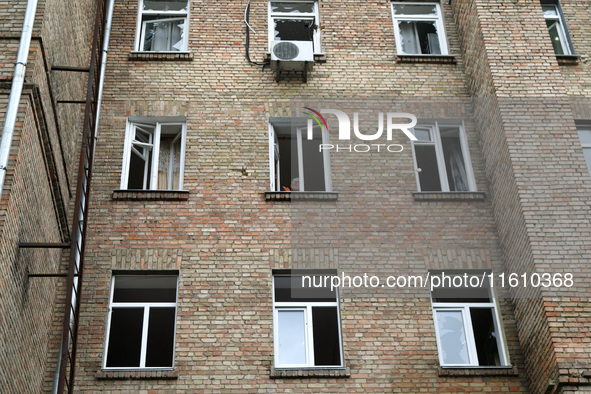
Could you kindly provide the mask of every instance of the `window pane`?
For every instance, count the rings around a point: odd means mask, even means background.
[[[341,366],[340,346],[337,307],[313,307],[312,311],[314,346],[314,361],[316,366]]]
[[[178,51],[183,50],[183,32],[185,21],[179,18],[169,21],[160,20],[152,22],[147,22],[145,25],[143,51]]]
[[[315,22],[311,19],[275,19],[275,29],[274,36],[276,41],[280,40],[297,41],[313,41]]]
[[[436,5],[431,5],[401,4],[393,4],[393,11],[395,15],[423,15],[436,16],[438,15]]]
[[[152,150],[147,148],[135,145],[132,145],[133,147],[131,151],[130,158],[128,181],[127,189],[149,189],[149,177],[151,170],[152,154]],[[146,185],[144,188],[144,181],[146,181]]]
[[[303,190],[310,191],[325,191],[326,189],[325,183],[323,154],[320,150],[320,145],[322,142],[318,131],[318,136],[312,140],[308,140],[304,134],[302,137],[303,161],[304,171],[304,186]],[[301,188],[301,182],[300,184],[300,190]]]
[[[590,174],[591,174],[591,148],[583,148],[583,151],[587,167]]]
[[[187,0],[144,0],[144,11],[187,11]]]
[[[111,322],[109,334],[109,339],[107,355],[107,367],[140,367],[140,361],[144,308],[113,308],[111,314]]]
[[[436,310],[436,317],[443,362],[446,365],[454,364],[455,365],[468,364],[470,363],[462,314],[460,311],[446,311]]]
[[[580,128],[576,131],[578,131],[578,134],[581,144],[591,144],[591,129]]]
[[[149,317],[146,360],[146,367],[172,367],[173,363],[174,346],[175,308],[155,308],[150,308]]]
[[[306,364],[305,319],[304,311],[301,310],[293,311],[282,310],[278,312],[278,341],[279,355],[278,359],[280,365],[301,365]]]
[[[440,127],[441,139],[449,187],[451,191],[468,191],[469,188],[466,169],[461,146],[459,128],[455,127],[451,128]]]
[[[478,358],[478,362],[479,366],[500,366],[502,365],[499,354],[497,335],[495,331],[493,312],[492,308],[470,308],[471,319],[474,333],[475,342]]]
[[[435,147],[431,145],[427,145],[415,144],[414,146],[416,157],[417,165],[419,172],[419,179],[421,191],[441,191],[441,187],[435,151]]]
[[[402,42],[402,52],[406,54],[441,54],[441,52],[437,30],[436,22],[432,21],[400,21],[399,24],[400,34]]]
[[[558,16],[558,12],[555,5],[542,5],[543,13],[545,17],[556,17]]]
[[[271,11],[279,13],[314,13],[314,2],[271,2]]]
[[[274,276],[275,302],[336,302],[336,290],[331,291],[330,280],[327,281],[327,286],[324,286],[324,279],[328,274],[316,275],[312,273],[304,276],[304,286],[302,286],[302,276]]]
[[[431,141],[431,134],[429,130],[421,129],[416,129],[416,127],[413,131],[414,134],[416,138],[420,141]]]
[[[113,297],[113,302],[176,302],[176,292],[177,276],[130,276],[120,275],[115,278],[115,287]]]
[[[555,54],[561,55],[564,54],[563,44],[561,38],[562,34],[561,33],[561,26],[557,20],[546,20],[546,22]]]
[[[160,190],[165,190],[178,189],[180,173],[180,143],[182,135],[182,125],[162,125],[161,130],[160,147],[158,169],[158,184],[157,188]]]

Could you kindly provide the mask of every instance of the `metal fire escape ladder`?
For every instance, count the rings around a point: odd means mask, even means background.
[[[97,5],[92,43],[90,64],[88,69],[89,75],[87,87],[86,104],[78,171],[72,230],[71,232],[72,240],[70,251],[67,279],[67,285],[59,359],[53,391],[60,394],[64,392],[73,392],[75,373],[75,368],[80,307],[83,277],[85,242],[88,217],[90,190],[96,139],[95,130],[98,117],[99,87],[103,52],[102,47],[105,30],[107,0],[97,0]]]

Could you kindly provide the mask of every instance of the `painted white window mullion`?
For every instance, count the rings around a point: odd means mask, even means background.
[[[447,172],[445,162],[444,152],[443,151],[441,137],[438,122],[435,122],[435,124],[433,127],[433,137],[435,143],[436,157],[440,178],[441,190],[445,192],[449,192],[450,190],[447,176]]]
[[[472,165],[471,163],[470,154],[467,138],[463,121],[459,128],[460,145],[462,152],[462,156],[464,160],[464,165],[467,177],[468,183],[469,191],[475,191],[477,190],[475,178]]]
[[[158,190],[158,178],[159,162],[159,158],[161,135],[161,123],[157,122],[156,124],[154,137],[153,144],[152,157],[150,183],[150,190]]]
[[[299,187],[299,191],[306,191],[305,185],[304,168],[303,159],[303,155],[302,132],[302,128],[297,128],[296,134],[297,144],[298,166]]]
[[[331,167],[329,150],[325,149],[322,151],[323,159],[324,170],[325,186],[325,191],[332,191],[332,184]],[[323,126],[321,129],[321,143],[326,145],[330,143],[329,138],[328,132]]]
[[[124,142],[124,148],[122,168],[122,174],[120,186],[120,189],[127,189],[128,182],[129,176],[129,171],[131,152],[131,142],[135,135],[135,129],[129,120],[126,123],[126,130]]]
[[[476,348],[473,328],[470,307],[466,306],[463,309],[462,313],[464,321],[465,333],[467,345],[470,361],[470,366],[478,366],[479,362]]]
[[[278,140],[273,126],[270,121],[268,125],[269,140],[269,144],[268,148],[269,152],[269,158],[270,180],[270,191],[279,191],[280,184],[275,185],[276,179],[276,171],[279,171],[275,167],[275,141]]]
[[[149,320],[149,315],[150,307],[144,307],[144,312],[142,332],[141,348],[140,359],[140,368],[145,368],[146,357],[147,351],[147,347]]]
[[[313,366],[315,365],[314,350],[313,322],[312,317],[312,307],[308,306],[306,309],[306,337],[307,351],[308,355],[307,360],[308,365]]]

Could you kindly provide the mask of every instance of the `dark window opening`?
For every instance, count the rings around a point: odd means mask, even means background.
[[[419,179],[421,191],[442,191],[440,180],[440,177],[436,157],[435,147],[431,145],[424,145],[416,144],[414,147],[416,156],[417,166],[419,173]]]
[[[148,332],[146,356],[146,367],[172,367],[173,362],[175,315],[175,308],[163,308],[151,307],[148,328]]]
[[[314,355],[315,365],[320,366],[336,366],[341,365],[340,345],[339,338],[338,315],[336,307],[312,307],[313,332],[314,340]]]
[[[111,315],[111,322],[109,336],[109,344],[107,352],[107,367],[140,367],[140,359],[144,308],[113,308]]]
[[[478,362],[480,366],[502,366],[499,355],[497,335],[495,330],[493,314],[493,310],[489,308],[470,308],[470,312],[471,316],[475,342],[478,358]]]
[[[313,20],[309,19],[300,20],[296,19],[275,19],[275,40],[288,41],[313,41],[314,35],[315,25]]]

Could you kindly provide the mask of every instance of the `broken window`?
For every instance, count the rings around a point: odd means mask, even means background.
[[[270,168],[271,172],[271,191],[331,191],[330,163],[328,150],[321,148],[322,144],[328,144],[328,134],[324,128],[312,123],[312,119],[300,118],[272,118],[269,123]]]
[[[412,143],[416,174],[419,191],[476,191],[475,181],[474,181],[464,129],[462,124],[436,121],[432,122],[421,123],[413,129],[417,140]]]
[[[144,118],[128,122],[128,130],[125,143],[124,161],[122,174],[121,189],[140,190],[182,190],[186,132],[185,122],[161,122]]]
[[[574,52],[566,29],[566,25],[560,4],[558,0],[541,0],[542,8],[548,31],[550,36],[554,51],[556,55],[570,55]]]
[[[272,41],[310,41],[313,43],[314,53],[320,53],[319,20],[318,1],[271,1],[269,4],[269,48]]]
[[[187,51],[187,38],[188,4],[187,0],[140,0],[140,14],[138,24],[138,33],[136,41],[136,47],[138,51],[159,52],[166,52]]]
[[[485,275],[482,287],[439,287],[432,290],[432,303],[440,362],[441,366],[489,366],[507,366],[508,362],[499,315],[487,275]],[[479,278],[483,277],[483,272],[468,273]],[[453,274],[446,271],[446,275],[453,276]],[[458,276],[464,276],[461,272]]]
[[[112,280],[112,288],[108,319],[106,349],[104,360],[105,368],[113,369],[146,368],[172,368],[174,355],[176,309],[177,295],[177,275],[115,275]]]
[[[447,47],[441,14],[440,5],[437,3],[405,3],[393,2],[392,7],[395,35],[398,54],[405,55],[428,55],[447,54]]]
[[[274,312],[275,366],[279,368],[302,367],[342,367],[342,360],[339,311],[336,291],[331,291],[329,287],[321,288],[308,288],[302,287],[301,276],[286,276],[274,275]]]

